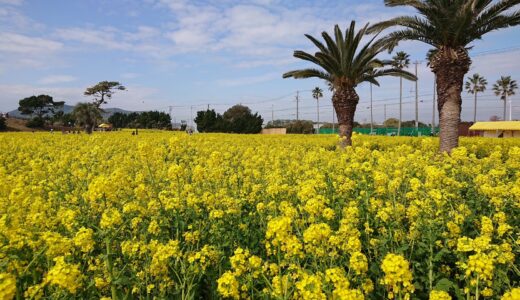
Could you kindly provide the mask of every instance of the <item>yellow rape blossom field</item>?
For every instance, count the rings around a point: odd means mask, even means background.
[[[0,136],[0,299],[380,299],[520,299],[520,141],[511,139],[462,138],[462,146],[453,151],[451,156],[437,154],[438,139],[354,136],[354,148],[338,149],[336,136],[275,136],[208,134],[190,135],[168,132],[143,131],[138,137],[124,132],[98,133],[91,136],[42,133],[7,133]]]

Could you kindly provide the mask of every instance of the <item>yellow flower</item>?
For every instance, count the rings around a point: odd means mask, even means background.
[[[218,291],[224,298],[228,298],[239,299],[240,297],[239,288],[239,284],[234,275],[232,272],[228,271],[223,274],[217,281],[218,285]]]
[[[113,208],[108,210],[103,213],[100,222],[100,227],[104,229],[113,229],[122,223],[122,217],[120,213],[117,209]]]
[[[54,259],[55,264],[49,271],[45,277],[45,282],[50,284],[59,286],[59,287],[67,290],[74,295],[82,285],[83,276],[80,270],[79,264],[70,264],[65,262],[65,257],[61,256]]]
[[[429,300],[451,300],[452,298],[447,292],[443,291],[434,290],[430,292]]]
[[[505,293],[500,299],[501,300],[516,300],[520,299],[520,288],[514,288],[510,291]]]
[[[409,293],[413,293],[415,289],[412,283],[412,275],[410,270],[408,261],[404,257],[400,255],[389,253],[385,257],[382,263],[381,267],[385,275],[381,282],[382,284],[386,285],[389,290],[389,298],[392,299],[394,298],[393,294],[398,294],[402,293],[405,297],[409,297]]]
[[[95,242],[93,238],[93,230],[89,228],[89,229],[82,227],[78,230],[78,231],[73,239],[74,245],[79,248],[82,252],[87,253],[93,250],[94,248]]]
[[[16,278],[12,275],[8,273],[0,273],[0,299],[10,300],[13,299],[16,293]]]

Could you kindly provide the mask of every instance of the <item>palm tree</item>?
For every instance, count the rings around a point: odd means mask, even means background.
[[[472,76],[467,78],[467,80],[465,84],[465,88],[468,93],[473,94],[474,94],[474,118],[473,123],[476,123],[477,103],[477,93],[485,91],[487,83],[486,79],[478,74],[479,73],[476,73]]]
[[[102,118],[101,114],[101,110],[95,104],[91,103],[78,103],[73,110],[73,114],[76,120],[77,125],[84,126],[85,130],[87,134],[91,134],[98,120]]]
[[[409,55],[403,51],[398,51],[392,58],[392,65],[394,68],[401,69],[401,70],[408,67],[410,63]],[[402,77],[399,78],[400,82],[400,86],[399,117],[398,130],[397,134],[399,137],[400,133],[402,120]]]
[[[518,89],[518,84],[517,86],[516,80],[512,80],[510,76],[501,76],[501,77],[493,86],[493,90],[495,93],[495,95],[500,96],[500,99],[504,101],[503,115],[503,119],[505,122],[506,118],[507,102],[507,97],[515,94],[515,90]],[[512,118],[512,112],[510,107],[510,115],[509,120],[513,119]]]
[[[319,134],[320,123],[319,118],[319,98],[323,97],[323,92],[321,88],[317,87],[315,87],[312,91],[313,97],[317,102],[317,134]]]
[[[464,78],[469,69],[471,62],[468,52],[471,43],[492,31],[520,24],[520,11],[511,10],[518,4],[518,0],[385,0],[386,6],[405,6],[413,8],[418,12],[418,16],[402,16],[378,23],[371,27],[370,32],[378,32],[391,27],[400,26],[400,28],[383,38],[389,49],[393,49],[402,40],[414,40],[426,43],[434,47],[436,51],[430,63],[430,67],[436,76],[440,122],[440,150],[450,152],[452,148],[458,146],[459,136],[458,130],[462,102],[461,97]]]
[[[340,136],[344,138],[342,146],[352,145],[351,139],[354,117],[359,98],[355,89],[361,82],[369,82],[379,86],[377,78],[383,76],[402,76],[415,80],[415,76],[409,72],[391,67],[391,61],[377,59],[377,55],[386,50],[381,40],[376,40],[377,36],[373,37],[364,45],[360,45],[361,39],[367,35],[368,24],[356,32],[353,20],[344,35],[337,24],[334,29],[334,39],[326,32],[321,33],[326,44],[309,35],[304,35],[319,49],[314,55],[301,51],[294,51],[294,57],[312,62],[319,67],[291,71],[284,74],[284,78],[292,77],[297,79],[317,77],[331,83],[333,90],[332,100],[338,119]]]

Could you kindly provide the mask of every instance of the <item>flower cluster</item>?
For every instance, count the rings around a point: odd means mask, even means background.
[[[187,135],[179,133],[143,130],[138,137],[127,131],[81,135],[5,133],[0,136],[0,299],[142,299],[419,299],[519,299],[520,231],[520,140],[514,139],[462,138],[460,146],[449,155],[439,154],[437,140],[432,138],[353,136],[354,147],[337,148],[337,137],[293,135],[280,136],[211,134]]]

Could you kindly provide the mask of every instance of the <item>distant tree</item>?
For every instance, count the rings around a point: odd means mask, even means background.
[[[409,54],[403,51],[398,51],[392,58],[392,66],[397,69],[402,70],[408,67],[410,63]],[[397,135],[400,135],[400,132],[402,124],[402,77],[400,77],[400,88],[399,115],[398,130]]]
[[[169,114],[163,112],[153,111],[148,111],[146,112],[142,112],[138,114],[137,119],[138,122],[141,126],[141,128],[154,129],[171,129],[171,118]]]
[[[489,120],[489,121],[496,122],[494,121],[499,121],[501,120],[499,116],[494,115],[490,117]]]
[[[323,98],[323,91],[321,88],[317,87],[315,87],[312,91],[313,98],[316,99],[317,103],[317,129],[318,127],[317,133],[319,133],[320,124],[319,117],[319,100],[322,96]]]
[[[147,111],[149,112],[133,113],[127,114],[118,112],[113,114],[108,118],[108,122],[112,124],[116,128],[134,128],[161,129],[171,129],[171,118],[169,114],[163,112],[153,111]]]
[[[6,120],[3,116],[0,116],[0,131],[6,130],[7,129]]]
[[[332,103],[338,118],[340,136],[345,137],[341,144],[343,146],[353,145],[351,140],[354,117],[359,100],[359,96],[355,90],[358,85],[364,82],[370,82],[379,87],[378,77],[387,76],[402,76],[416,80],[414,75],[399,69],[392,67],[390,61],[377,59],[378,55],[386,50],[377,38],[367,38],[367,32],[368,24],[359,30],[355,31],[355,22],[352,21],[350,27],[343,33],[337,24],[334,29],[334,37],[325,32],[322,33],[324,43],[309,35],[305,36],[320,50],[313,54],[302,51],[295,51],[293,56],[313,63],[316,67],[291,71],[283,74],[284,78],[292,77],[297,79],[314,77],[325,80],[331,84],[333,90]]]
[[[386,120],[385,120],[383,124],[386,128],[387,127],[397,128],[399,124],[399,120],[395,118],[390,118]]]
[[[487,83],[486,79],[478,74],[479,73],[476,73],[472,76],[467,78],[467,80],[465,84],[465,88],[468,93],[473,94],[474,94],[474,114],[473,123],[477,122],[476,121],[477,105],[477,94],[481,92],[485,91]]]
[[[321,128],[325,128],[329,129],[330,127],[330,129],[334,128],[338,128],[338,124],[336,123],[337,124],[329,123],[323,123],[323,125],[321,125]]]
[[[404,121],[401,123],[402,127],[415,127],[415,120],[407,120],[409,121]],[[424,123],[420,122],[418,122],[418,127],[428,127],[428,125]]]
[[[519,88],[518,87],[516,80],[512,80],[510,76],[501,76],[501,77],[493,86],[493,90],[495,93],[495,95],[500,96],[500,100],[504,101],[503,116],[503,120],[507,120],[506,116],[507,106],[507,100],[508,96],[516,95],[515,94],[515,90]]]
[[[294,120],[296,121],[290,123],[287,127],[287,133],[292,134],[310,134],[314,133],[314,129],[313,122],[309,120]]]
[[[248,107],[240,105],[235,105],[227,110],[223,115],[221,115],[212,110],[201,111],[197,112],[197,116],[194,121],[197,125],[197,130],[200,132],[218,132],[241,133],[258,133],[262,130],[263,119],[256,112],[254,115]]]
[[[278,119],[276,120],[268,121],[268,122],[265,127],[266,128],[287,128],[288,125],[292,122],[297,121],[295,120],[286,120]]]
[[[126,90],[126,87],[120,83],[115,81],[102,81],[95,85],[86,89],[84,93],[85,96],[93,96],[94,98],[93,104],[98,108],[103,104],[107,104],[107,99],[111,99],[112,95],[118,90]]]
[[[40,95],[38,96],[33,96],[25,98],[19,101],[19,105],[18,110],[24,115],[36,115],[40,119],[47,115],[53,115],[56,109],[63,107],[64,103],[63,101],[59,102],[55,102],[51,96],[47,95]]]
[[[96,126],[98,121],[102,119],[101,113],[101,109],[98,108],[95,104],[91,103],[78,103],[73,110],[73,114],[76,120],[77,125],[84,126],[85,130],[87,134],[91,134]]]
[[[197,131],[202,132],[216,132],[223,131],[222,124],[223,126],[223,119],[221,115],[216,113],[214,109],[210,110],[209,109],[205,111],[198,111],[195,119],[194,120],[197,126]]]
[[[129,122],[129,118],[128,114],[126,114],[119,112],[117,112],[113,114],[108,118],[108,122],[115,128],[123,128],[127,127]]]
[[[75,116],[71,113],[64,113],[60,118],[61,123],[65,126],[73,127],[76,122]]]
[[[262,130],[263,119],[258,113],[252,114],[252,113],[249,107],[241,105],[234,105],[226,111],[223,115],[224,124],[227,126],[227,131],[235,133],[258,133]]]

